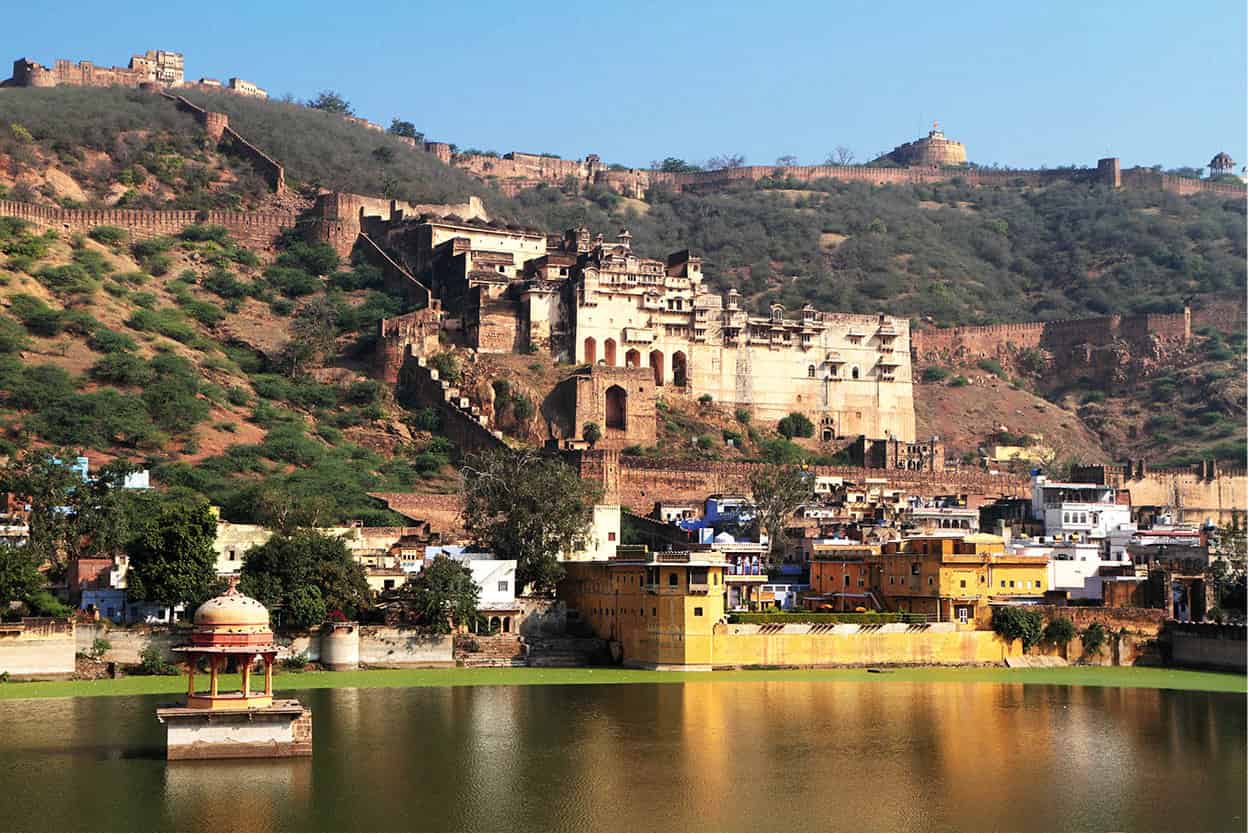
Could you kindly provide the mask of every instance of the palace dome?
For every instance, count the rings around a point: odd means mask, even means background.
[[[1221,152],[1214,156],[1210,163],[1210,167],[1220,169],[1224,168],[1229,169],[1233,167],[1235,163],[1231,157],[1226,152]]]

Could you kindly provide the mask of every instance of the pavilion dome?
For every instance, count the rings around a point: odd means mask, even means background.
[[[272,642],[272,636],[268,609],[260,602],[239,592],[234,584],[226,592],[205,602],[196,611],[193,618],[192,644],[247,644]]]
[[[1219,168],[1231,168],[1235,164],[1232,158],[1225,152],[1221,152],[1214,156],[1210,163],[1210,167]]]

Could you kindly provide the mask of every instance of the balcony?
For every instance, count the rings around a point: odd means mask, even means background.
[[[688,593],[692,595],[706,595],[710,593],[710,585],[706,583],[689,583],[688,588]]]

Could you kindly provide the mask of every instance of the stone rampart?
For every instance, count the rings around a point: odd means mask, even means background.
[[[1193,316],[1190,310],[1174,314],[1151,314],[1129,317],[1115,315],[1082,319],[912,330],[911,345],[914,362],[967,361],[982,358],[999,358],[1026,349],[1044,349],[1061,363],[1081,345],[1103,345],[1119,339],[1142,348],[1153,338],[1183,343],[1190,339]]]
[[[275,193],[282,193],[285,189],[284,167],[274,159],[249,142],[230,126],[226,114],[207,111],[180,95],[174,95],[161,91],[160,95],[176,103],[178,108],[192,114],[203,127],[209,139],[215,143],[227,143],[227,148],[237,154],[249,160],[266,180]]]
[[[568,453],[582,478],[593,479],[604,485],[605,503],[617,503],[643,515],[652,510],[656,500],[701,502],[710,494],[748,491],[749,475],[766,464],[733,462],[671,462],[624,455],[607,449]],[[840,476],[860,484],[870,480],[890,488],[906,489],[920,495],[967,494],[996,497],[1029,495],[1030,486],[1026,477],[951,470],[934,472],[853,467],[813,466],[808,469],[817,476]]]
[[[67,678],[75,674],[75,625],[72,620],[48,618],[25,618],[19,623],[0,623],[0,674],[5,674],[14,679],[44,679]]]
[[[277,237],[283,230],[296,226],[297,216],[294,212],[197,211],[187,210],[153,211],[125,209],[68,209],[0,199],[0,216],[17,217],[43,227],[67,233],[84,233],[98,226],[109,225],[125,229],[135,238],[176,235],[188,226],[196,224],[220,225],[227,228],[235,239],[253,249],[273,251]]]
[[[473,218],[488,219],[488,214],[480,198],[471,195],[465,202],[456,204],[415,204],[404,201],[345,192],[325,192],[318,195],[308,214],[309,222],[306,228],[306,235],[311,241],[329,243],[343,258],[349,255],[360,234],[366,230],[366,222],[373,221],[372,225],[383,224],[374,231],[381,233],[386,225],[428,214],[440,216],[455,215],[467,219]]]
[[[461,451],[472,452],[506,447],[500,433],[489,429],[489,418],[479,412],[459,390],[440,378],[436,370],[427,366],[425,356],[415,356],[409,347],[398,375],[397,396],[400,402],[408,407],[436,409],[441,418],[440,433],[453,441]]]
[[[441,305],[434,299],[433,305],[414,312],[380,321],[375,358],[377,375],[388,384],[397,384],[400,369],[409,350],[416,356],[430,356],[439,349],[439,333],[441,326]]]

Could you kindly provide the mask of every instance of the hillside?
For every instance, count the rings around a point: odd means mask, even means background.
[[[430,414],[404,410],[372,375],[369,361],[378,319],[405,311],[372,266],[340,263],[332,251],[288,237],[272,265],[216,227],[192,225],[169,237],[139,240],[108,226],[84,235],[44,233],[16,221],[0,218],[0,422],[5,453],[29,444],[84,449],[96,460],[127,456],[151,468],[158,483],[203,492],[233,521],[268,520],[298,504],[322,522],[396,522],[366,492],[453,490],[455,450]],[[392,137],[295,105],[200,93],[197,100],[229,114],[232,126],[282,162],[303,206],[320,186],[427,202],[481,195],[492,214],[556,230],[582,223],[607,233],[627,225],[639,250],[652,256],[687,247],[706,254],[706,272],[716,287],[739,286],[757,308],[776,298],[791,308],[809,301],[824,309],[912,315],[917,326],[1084,316],[1096,312],[1165,311],[1234,299],[1245,287],[1244,205],[1232,201],[1071,185],[977,190],[957,184],[873,188],[839,183],[764,183],[704,194],[653,192],[643,201],[579,187],[533,189],[510,198]],[[949,366],[940,379],[914,385],[920,435],[944,436],[950,454],[972,454],[995,434],[1035,433],[1064,454],[1086,460],[1143,456],[1172,463],[1211,456],[1242,463],[1244,455],[1244,334],[1203,331],[1187,351],[1115,388],[1008,367]],[[246,161],[205,146],[202,127],[163,98],[130,90],[0,90],[0,195],[43,204],[169,208],[268,207],[274,197]],[[637,453],[665,459],[838,460],[832,451],[799,437],[791,441],[720,406],[674,399],[660,405],[658,443]],[[472,394],[514,443],[543,443],[541,396],[568,370],[538,356],[483,357],[452,351]]]

